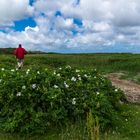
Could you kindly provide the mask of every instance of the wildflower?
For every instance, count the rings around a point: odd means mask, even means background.
[[[81,81],[82,80],[81,77],[78,77],[78,80]]]
[[[97,92],[95,93],[98,95],[101,93]]]
[[[65,87],[68,88],[70,86],[66,84]]]
[[[71,69],[71,68],[72,67],[68,65],[68,66],[65,67]]]
[[[60,77],[60,74],[58,72],[57,76]]]
[[[77,76],[80,77],[79,73]]]
[[[69,86],[64,80],[64,84],[65,88],[68,88]]]
[[[94,76],[94,80],[95,79],[98,77]]]
[[[75,105],[76,103],[76,98],[73,98],[72,100],[72,104]]]
[[[62,70],[61,66],[59,69],[60,70]]]
[[[0,69],[3,71],[6,69],[2,68]]]
[[[119,91],[117,90],[119,89],[115,89],[115,92]]]
[[[76,81],[76,79],[77,78],[73,77],[72,76],[71,81]]]
[[[28,73],[30,70],[31,69],[27,69]]]
[[[80,70],[76,69],[76,73],[80,72]]]
[[[88,77],[87,74],[83,74],[85,75],[83,76],[87,78]]]
[[[27,76],[29,74],[30,70],[29,68],[26,72]]]
[[[39,70],[38,72],[37,70],[37,74],[40,74]]]
[[[53,74],[56,75],[56,71],[55,70]]]
[[[32,88],[35,89],[36,88],[36,84],[32,84]]]
[[[57,95],[53,95],[55,96],[52,96],[52,99],[57,98]]]
[[[27,70],[26,72],[27,76],[29,73]]]
[[[54,85],[54,88],[58,88],[58,86],[56,85]]]
[[[11,68],[11,72],[14,72],[16,70],[12,69]]]
[[[125,121],[128,121],[128,119],[125,119]]]
[[[21,92],[18,92],[16,96],[21,96]]]
[[[26,86],[22,86],[22,89],[26,89]]]

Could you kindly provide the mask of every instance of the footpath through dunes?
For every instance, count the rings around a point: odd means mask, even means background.
[[[112,74],[108,74],[107,77],[111,80],[113,85],[118,88],[119,88],[123,91],[124,91],[125,94],[128,101],[132,103],[136,103],[140,104],[140,85],[133,82],[134,81],[124,80],[120,79],[120,76],[123,74],[121,73],[110,73]]]

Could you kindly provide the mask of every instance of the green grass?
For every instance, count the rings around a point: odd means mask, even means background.
[[[129,72],[135,74],[139,73],[140,69],[140,62],[139,64],[140,58],[140,54],[42,54],[36,55],[38,54],[34,55],[27,55],[25,58],[25,68],[37,66],[40,67],[51,67],[51,68],[64,66],[65,65],[70,65],[77,68],[82,68],[87,69],[92,68],[96,68],[101,72],[121,72],[119,71]],[[15,57],[12,55],[0,55],[0,67],[5,67],[3,66],[10,67],[14,67],[16,63]]]
[[[109,73],[112,72],[121,72],[125,73],[125,74],[124,78],[133,80],[137,82],[138,83],[140,83],[140,54],[74,54],[44,54],[40,55],[27,55],[25,58],[25,62],[24,69],[27,69],[31,67],[41,67],[53,69],[53,68],[60,67],[66,65],[70,65],[73,67],[80,69],[86,69],[95,68],[103,74]],[[59,128],[48,130],[45,134],[41,135],[23,136],[22,136],[15,134],[6,134],[1,132],[0,135],[0,140],[87,140],[86,128],[84,124],[79,123],[74,125],[72,124],[69,125],[65,128]],[[129,105],[131,112],[132,116],[133,115],[129,121],[124,120],[122,125],[118,126],[119,132],[109,133],[105,137],[103,133],[100,140],[139,140],[140,138],[140,106],[131,104]],[[14,56],[12,55],[0,55],[0,68],[4,67],[5,68],[11,68],[11,69],[15,68],[16,64],[16,60]]]
[[[27,65],[32,65],[36,64],[51,67],[60,67],[64,65],[70,65],[77,68],[85,68],[83,69],[95,68],[99,70],[99,71],[103,73],[114,72],[127,72],[135,74],[139,73],[140,69],[140,65],[139,60],[140,62],[140,55],[138,54],[78,54],[74,55],[68,54],[49,54],[47,55],[30,55],[26,57],[27,62],[26,60]]]

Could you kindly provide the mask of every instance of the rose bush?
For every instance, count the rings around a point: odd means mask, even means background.
[[[96,69],[90,70],[89,71],[74,69],[69,66],[64,67],[53,70],[43,69],[31,69],[20,71],[14,69],[10,70],[2,68],[0,70],[0,126],[1,130],[8,132],[18,132],[27,133],[34,132],[38,131],[43,132],[50,126],[55,125],[62,125],[67,123],[67,121],[75,121],[80,118],[84,120],[89,110],[93,112],[93,116],[98,116],[100,125],[102,130],[107,128],[113,127],[119,120],[122,116],[124,110],[122,102],[124,101],[124,94],[120,90],[115,88],[108,79],[98,73]]]

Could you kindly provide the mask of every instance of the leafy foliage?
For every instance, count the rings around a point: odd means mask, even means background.
[[[42,68],[38,69],[32,69],[22,70],[8,69],[0,68],[0,73],[0,127],[3,131],[10,132],[30,133],[31,132],[43,132],[47,130],[50,126],[55,125],[62,125],[69,121],[75,121],[80,118],[81,119],[86,120],[87,113],[91,110],[93,116],[97,116],[102,130],[115,126],[119,121],[122,116],[125,109],[123,103],[125,99],[123,93],[118,89],[113,86],[110,81],[103,76],[98,73],[96,69],[92,70],[80,70],[72,68],[69,66],[65,66],[67,67],[58,68],[52,71],[47,69]]]

